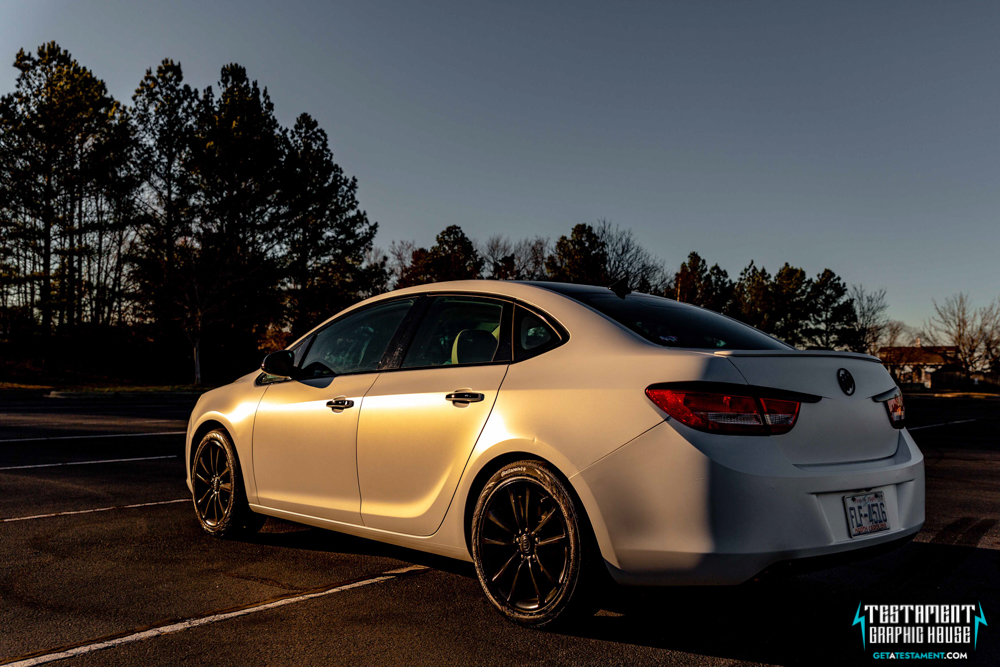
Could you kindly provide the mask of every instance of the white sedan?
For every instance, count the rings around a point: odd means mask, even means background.
[[[602,580],[631,585],[737,584],[784,563],[825,564],[839,556],[859,557],[907,542],[924,522],[924,457],[904,428],[902,395],[878,359],[863,354],[798,350],[725,316],[671,300],[614,289],[551,283],[464,281],[409,288],[374,297],[341,312],[237,381],[201,396],[187,429],[188,482],[199,523],[211,535],[226,536],[258,529],[267,515],[472,562],[489,601],[512,621],[537,626],[595,611]]]

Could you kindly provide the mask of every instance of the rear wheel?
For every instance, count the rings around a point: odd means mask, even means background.
[[[472,553],[477,575],[487,597],[498,610],[510,619],[523,625],[538,627],[594,613],[597,609],[598,598],[596,588],[600,564],[587,523],[566,486],[548,465],[535,461],[519,461],[505,466],[495,473],[482,490],[474,512],[472,531]]]
[[[252,512],[249,507],[242,479],[242,475],[235,449],[226,433],[221,430],[214,430],[204,435],[196,450],[192,466],[193,503],[199,523],[208,534],[218,537],[223,537],[256,532],[264,523],[265,517]]]

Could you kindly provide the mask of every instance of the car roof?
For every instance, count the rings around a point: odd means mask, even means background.
[[[292,345],[296,344],[333,320],[361,307],[378,302],[411,296],[439,293],[458,293],[491,295],[513,299],[540,310],[572,333],[574,326],[582,318],[603,329],[606,325],[612,329],[604,333],[605,337],[617,335],[619,329],[622,335],[632,336],[626,330],[570,296],[575,293],[610,291],[605,287],[534,281],[512,281],[477,279],[423,284],[399,289],[364,299],[342,310],[321,322],[297,339]]]
[[[402,296],[410,294],[421,294],[454,291],[502,295],[516,298],[529,294],[538,294],[538,289],[567,296],[578,293],[591,293],[603,291],[608,291],[608,287],[539,281],[514,281],[487,279],[475,279],[429,283],[398,289],[375,298],[383,298],[391,296]]]
[[[565,295],[570,296],[576,294],[605,292],[609,291],[609,287],[601,287],[592,285],[588,285],[569,283],[541,281],[510,281],[519,284],[527,285],[556,292]]]

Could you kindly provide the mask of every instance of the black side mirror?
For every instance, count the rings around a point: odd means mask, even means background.
[[[294,353],[288,350],[281,350],[268,354],[264,359],[261,368],[267,374],[280,377],[291,377],[295,374],[294,359]]]

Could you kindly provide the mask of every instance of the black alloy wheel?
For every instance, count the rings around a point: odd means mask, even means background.
[[[192,495],[196,514],[203,529],[211,535],[219,537],[229,536],[242,532],[256,532],[264,522],[265,518],[252,512],[248,505],[242,481],[242,476],[235,450],[225,432],[220,429],[206,434],[202,439],[193,458],[191,478],[193,490]]]
[[[589,582],[593,548],[588,533],[581,529],[587,521],[578,514],[574,500],[562,481],[543,462],[521,461],[503,467],[488,481],[479,497],[473,519],[472,544],[473,558],[479,580],[487,596],[496,608],[514,622],[537,627],[584,612],[596,612]]]

